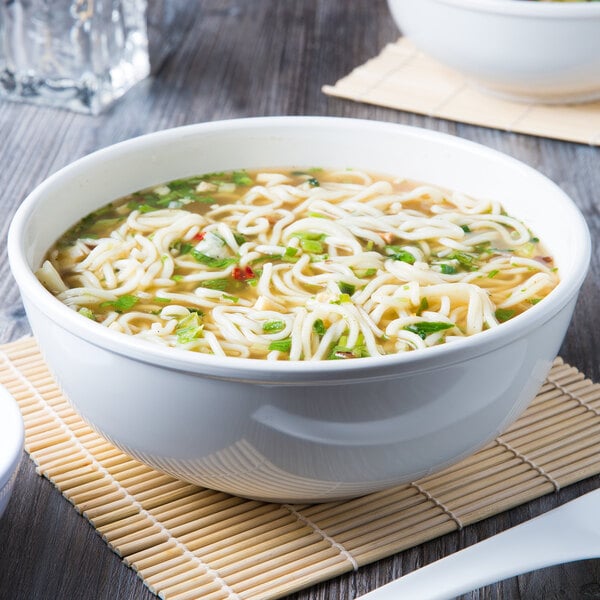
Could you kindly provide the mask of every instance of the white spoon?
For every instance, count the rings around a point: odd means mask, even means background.
[[[355,600],[449,600],[459,595],[512,576],[549,566],[579,560],[600,557],[600,488],[535,518],[423,567],[362,596]]]

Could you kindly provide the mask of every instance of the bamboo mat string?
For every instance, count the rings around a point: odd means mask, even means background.
[[[495,442],[506,449],[525,464],[529,465],[533,469],[549,481],[553,486],[556,492],[560,491],[561,488],[559,483],[540,466],[517,450],[507,442],[503,440],[500,436],[495,438]]]
[[[0,347],[0,381],[17,400],[24,416],[26,435],[25,446],[41,475],[47,477],[91,524],[127,565],[134,569],[149,589],[165,600],[273,600],[458,529],[600,472],[600,386],[589,381],[575,369],[557,358],[544,385],[525,413],[493,442],[459,463],[417,481],[353,499],[312,505],[267,504],[188,484],[154,470],[120,451],[90,428],[71,407],[51,375],[34,341],[29,338]],[[246,441],[234,450],[272,470],[275,484],[280,472]]]
[[[292,505],[284,504],[283,506],[300,521],[312,529],[317,533],[326,541],[330,543],[332,547],[336,548],[344,558],[346,558],[351,565],[354,571],[358,570],[359,566],[356,560],[346,548],[329,535],[316,524],[295,509]]]
[[[559,390],[564,394],[568,396],[582,407],[596,416],[600,418],[600,410],[597,409],[588,404],[583,398],[574,394],[566,387],[562,385],[550,374],[548,377],[548,381]]]
[[[434,504],[442,510],[457,526],[458,530],[463,529],[463,524],[459,517],[452,512],[447,506],[416,482],[412,482],[409,484],[413,487],[429,501]]]

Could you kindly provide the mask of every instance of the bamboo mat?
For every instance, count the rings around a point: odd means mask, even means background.
[[[0,382],[16,397],[25,419],[26,448],[41,474],[49,479],[92,524],[125,563],[136,570],[146,585],[162,598],[170,600],[265,600],[277,598],[468,525],[600,472],[600,385],[589,382],[579,371],[557,359],[545,384],[525,414],[493,443],[455,466],[418,481],[348,501],[314,505],[278,505],[243,499],[181,482],[145,466],[120,452],[88,427],[70,407],[51,376],[32,338],[0,346]]]
[[[336,82],[335,86],[324,86],[323,90],[326,94],[356,101],[492,128],[600,146],[600,102],[571,105],[548,105],[529,103],[510,102],[479,91],[462,75],[438,63],[417,50],[408,39],[400,38],[397,42],[386,46],[379,55],[353,70],[350,74]]]

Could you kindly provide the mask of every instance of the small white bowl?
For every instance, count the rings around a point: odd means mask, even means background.
[[[17,403],[4,387],[0,386],[0,517],[5,510],[11,494],[22,455],[24,440],[24,430],[22,418]]]
[[[59,171],[34,190],[21,206],[11,225],[8,244],[11,267],[20,289],[32,328],[49,364],[73,405],[94,427],[124,451],[156,468],[200,485],[263,500],[309,502],[356,496],[422,477],[464,457],[492,439],[524,410],[540,387],[563,340],[590,258],[589,231],[578,209],[558,187],[535,170],[503,154],[457,138],[417,128],[353,119],[294,117],[275,117],[207,123],[163,131],[107,147]],[[402,354],[342,361],[273,361],[215,356],[155,345],[111,330],[74,312],[49,293],[33,275],[51,244],[77,220],[115,198],[168,180],[214,171],[309,165],[334,168],[356,167],[375,172],[395,174],[500,201],[509,213],[519,217],[539,236],[560,270],[561,281],[546,299],[506,323],[458,342]]]
[[[593,101],[600,98],[600,2],[545,2],[518,0],[388,0],[391,12],[400,30],[421,50],[442,63],[463,73],[484,90],[511,100],[547,103],[569,103]]]

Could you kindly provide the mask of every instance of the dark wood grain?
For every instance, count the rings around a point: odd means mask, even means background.
[[[0,255],[0,342],[10,341],[30,332],[7,262],[5,240],[11,215],[30,190],[52,172],[87,153],[123,139],[164,128],[201,121],[259,115],[308,114],[358,117],[410,124],[459,135],[503,151],[542,171],[571,195],[587,219],[595,239],[600,235],[600,152],[598,148],[497,131],[349,102],[324,96],[320,88],[335,81],[376,54],[400,34],[391,20],[384,0],[252,0],[173,0],[151,3],[149,15],[153,76],[133,89],[105,115],[93,118],[62,111],[0,102]],[[37,476],[30,460],[25,456],[8,511],[0,522],[0,599],[149,600],[154,597],[134,574],[111,552],[91,527],[48,482]],[[416,568],[523,521],[600,486],[599,476],[490,519],[290,596],[290,600],[351,599]],[[526,574],[463,596],[463,600],[519,599],[524,600],[600,599],[600,561],[583,561]],[[595,247],[591,268],[560,355],[593,379],[600,382],[600,250]]]

